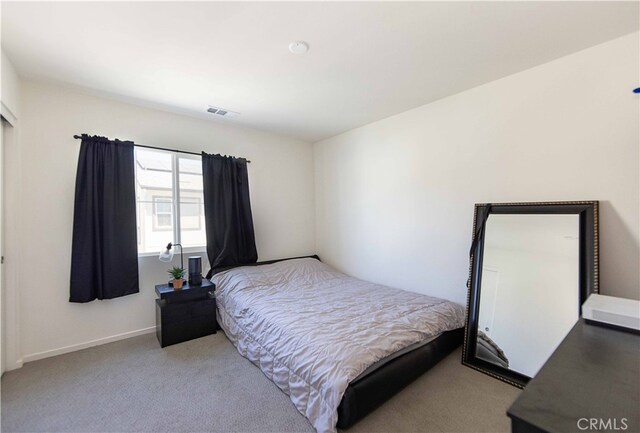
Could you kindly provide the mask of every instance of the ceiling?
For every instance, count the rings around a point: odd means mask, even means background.
[[[104,95],[221,122],[261,129],[313,142],[468,89],[637,30],[639,26],[639,2],[243,2],[2,2],[2,46],[21,76],[83,87]],[[231,119],[217,118],[205,112],[208,104],[242,113]],[[299,39],[309,42],[310,51],[298,56],[288,52],[288,43]]]

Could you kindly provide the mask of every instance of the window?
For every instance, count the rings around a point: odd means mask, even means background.
[[[171,230],[172,226],[173,217],[172,202],[171,198],[165,197],[160,197],[154,196],[153,199],[154,206],[153,210],[154,220],[154,230]]]
[[[190,230],[200,230],[201,228],[203,216],[203,205],[199,197],[183,197],[181,205],[181,215],[182,229],[183,231]]]
[[[203,189],[201,157],[186,155],[168,151],[135,148],[138,253],[157,253],[164,249],[169,242],[182,244],[184,248],[195,247],[202,249],[206,244],[206,236],[204,223]]]

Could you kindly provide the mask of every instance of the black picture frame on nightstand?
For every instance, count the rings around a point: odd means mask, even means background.
[[[167,284],[156,285],[155,290],[158,297],[156,301],[156,334],[161,347],[168,346],[208,335],[215,334],[218,328],[216,318],[215,285],[204,278],[201,285],[197,286],[184,285],[182,289],[176,290]]]

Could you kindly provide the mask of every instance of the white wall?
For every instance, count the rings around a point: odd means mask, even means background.
[[[314,145],[316,193],[316,248],[323,260],[355,276],[401,288],[432,294],[465,303],[468,262],[474,203],[564,200],[601,200],[600,215],[601,292],[605,294],[640,299],[639,253],[639,133],[640,120],[639,97],[631,92],[639,84],[639,36],[638,32],[319,142]]]
[[[154,285],[167,281],[167,264],[159,262],[156,257],[140,258],[140,293],[112,300],[75,304],[68,302],[74,191],[77,161],[80,143],[72,135],[82,133],[97,134],[163,147],[228,154],[250,159],[250,187],[258,253],[261,260],[314,253],[314,202],[312,146],[308,143],[276,135],[224,125],[220,122],[195,119],[118,102],[47,84],[23,81],[21,111],[22,132],[20,153],[6,164],[20,164],[10,186],[19,191],[20,203],[9,210],[20,226],[9,228],[20,232],[19,284],[21,299],[21,347],[25,362],[121,334],[149,331],[155,324]]]

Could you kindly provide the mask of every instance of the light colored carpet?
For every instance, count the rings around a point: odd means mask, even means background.
[[[250,432],[313,432],[311,425],[294,407],[288,398],[252,364],[238,353],[221,331],[214,335],[161,349],[154,333],[29,363],[19,370],[8,372],[2,378],[1,399],[2,431],[7,432]],[[511,426],[504,412],[518,394],[519,390],[461,365],[459,349],[351,429],[347,433],[377,432],[507,432]]]

